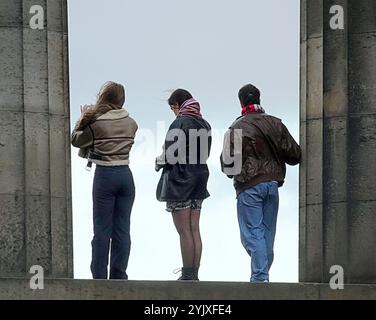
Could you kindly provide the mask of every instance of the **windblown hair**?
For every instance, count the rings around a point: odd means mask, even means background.
[[[191,93],[184,89],[176,89],[171,95],[169,99],[168,98],[168,103],[170,106],[175,105],[176,105],[179,107],[186,101],[192,98],[192,97]]]
[[[101,88],[97,96],[97,100],[95,106],[84,114],[79,126],[79,129],[82,129],[94,122],[97,118],[109,111],[114,110],[121,109],[125,101],[125,90],[123,85],[114,82],[108,81]]]

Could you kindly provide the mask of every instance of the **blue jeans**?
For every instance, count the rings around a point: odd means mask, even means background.
[[[129,257],[131,244],[130,233],[130,220],[131,212],[135,196],[135,188],[132,173],[128,166],[101,166],[97,165],[96,167],[93,185],[93,214],[94,236],[92,242],[92,254],[91,271],[94,279],[107,279],[109,254],[111,248],[110,269],[110,279],[128,279],[126,271]]]
[[[237,203],[238,219],[240,230],[242,244],[251,258],[251,282],[269,281],[269,270],[272,264],[274,257],[273,249],[276,230],[276,226],[279,202],[278,187],[277,182],[272,181],[260,183],[247,189],[238,195]]]

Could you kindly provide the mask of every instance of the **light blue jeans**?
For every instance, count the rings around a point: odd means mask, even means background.
[[[260,183],[247,189],[238,195],[237,203],[238,219],[240,230],[242,244],[251,258],[251,282],[260,282],[269,281],[269,270],[272,264],[274,257],[273,249],[276,230],[276,226],[279,202],[278,183],[274,181]]]

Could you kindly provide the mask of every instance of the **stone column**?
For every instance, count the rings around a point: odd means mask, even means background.
[[[328,282],[331,276],[329,267],[340,264],[344,269],[345,283],[376,283],[376,0],[301,0],[301,103],[300,107],[301,127],[301,143],[303,154],[303,160],[300,171],[300,282]],[[344,29],[333,30],[330,26],[330,20],[333,16],[329,10],[334,5],[341,5],[344,10]]]
[[[33,264],[43,266],[46,276],[57,277],[73,277],[71,193],[70,140],[67,17],[67,7],[66,0],[0,0],[0,276],[26,275]],[[36,14],[29,11],[34,4],[42,7],[44,16],[41,29],[31,29],[30,19]]]

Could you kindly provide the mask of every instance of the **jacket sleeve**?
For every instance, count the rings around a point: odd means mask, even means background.
[[[237,175],[241,173],[242,163],[242,137],[241,130],[234,128],[230,127],[230,129],[226,132],[223,143],[223,149],[220,158],[221,168],[222,172],[226,174],[229,178],[233,178],[236,174]]]
[[[231,149],[232,151],[233,149],[233,139],[231,139],[231,127],[226,133],[223,140],[223,148],[220,156],[221,172],[226,173],[227,168],[232,168],[234,164],[234,162],[229,159],[231,155]],[[232,178],[234,176],[228,175],[229,178]],[[226,152],[226,150],[230,151],[230,152]]]
[[[293,166],[299,164],[301,159],[301,151],[300,147],[296,142],[289,132],[285,125],[282,122],[282,132],[280,148],[280,155],[283,161],[284,161],[288,164]]]
[[[180,150],[180,148],[186,148],[185,139],[187,137],[183,137],[185,134],[182,129],[182,125],[179,119],[176,119],[170,126],[167,133],[162,149],[162,154],[156,158],[155,170],[158,171],[161,169],[172,165],[169,160],[176,159],[177,153],[176,149]],[[170,147],[178,142],[178,145],[172,149]]]
[[[80,121],[78,121],[72,133],[71,138],[71,142],[74,147],[83,148],[90,147],[93,143],[94,139],[92,130],[90,126],[91,125],[87,126],[83,129],[78,130],[79,124]]]

